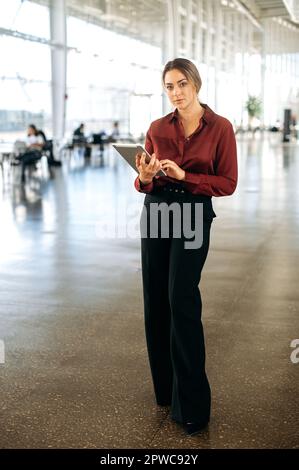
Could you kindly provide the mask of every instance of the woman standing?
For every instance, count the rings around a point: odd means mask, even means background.
[[[211,200],[212,196],[224,196],[233,194],[237,183],[237,161],[235,137],[231,123],[225,118],[216,114],[205,104],[199,102],[198,95],[201,85],[201,78],[195,65],[187,59],[178,58],[167,63],[162,76],[164,87],[171,103],[175,108],[174,112],[153,122],[146,135],[146,150],[152,155],[150,163],[145,164],[145,154],[136,156],[136,164],[139,174],[135,182],[135,189],[146,194],[142,219],[147,225],[146,233],[141,239],[143,289],[146,337],[149,358],[157,404],[161,406],[171,406],[171,418],[181,424],[189,435],[193,435],[204,429],[210,420],[211,392],[205,369],[205,349],[201,313],[202,306],[200,292],[198,288],[203,267],[208,253],[211,223],[215,216]],[[187,248],[185,232],[179,236],[173,232],[186,221],[177,220],[178,212],[168,219],[169,236],[162,236],[164,222],[152,219],[151,208],[162,203],[170,209],[174,202],[181,210],[178,216],[184,217],[186,204],[191,208],[191,222],[202,235],[201,247]],[[151,237],[150,230],[154,225],[158,225],[158,236]],[[196,215],[198,204],[202,209],[200,221]],[[155,176],[159,169],[164,169],[166,176]]]

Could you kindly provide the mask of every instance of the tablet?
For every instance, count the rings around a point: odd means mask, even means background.
[[[146,155],[146,159],[145,160],[147,164],[150,160],[151,156],[150,155],[141,144],[120,144],[114,143],[116,144],[112,144],[112,145],[117,151],[127,162],[134,170],[138,173],[136,166],[135,158],[137,153],[143,153],[143,151]],[[157,172],[155,176],[167,176],[165,172],[162,169]]]

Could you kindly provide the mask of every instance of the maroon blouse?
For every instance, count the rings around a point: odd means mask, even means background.
[[[155,153],[159,160],[170,159],[176,162],[186,173],[184,181],[179,181],[190,193],[211,196],[224,196],[233,194],[237,184],[237,156],[235,136],[231,123],[225,118],[215,113],[205,104],[201,104],[205,110],[198,127],[191,136],[185,139],[183,128],[180,123],[177,110],[155,121],[151,124],[146,136],[145,148],[150,154]],[[135,181],[135,187],[139,192],[151,193],[155,187],[160,187],[169,182],[179,182],[175,178],[164,176],[154,178],[152,183],[141,186],[138,176]]]

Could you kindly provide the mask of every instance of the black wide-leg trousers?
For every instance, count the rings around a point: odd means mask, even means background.
[[[208,253],[211,223],[215,215],[212,208],[211,199],[189,194],[177,194],[173,192],[156,195],[146,195],[144,204],[143,215],[146,209],[147,227],[146,237],[143,231],[141,243],[145,325],[146,338],[150,365],[157,405],[171,405],[171,417],[178,422],[204,422],[209,420],[211,404],[211,392],[205,369],[205,348],[203,327],[201,322],[202,304],[200,292],[198,286],[205,261]],[[182,207],[183,202],[203,204],[202,233],[202,244],[200,248],[192,249],[186,247],[184,234],[179,238],[174,238],[171,229],[168,238],[162,238],[160,232],[158,238],[151,238],[149,231],[152,220],[149,216],[150,204],[163,202],[169,205],[175,201]]]

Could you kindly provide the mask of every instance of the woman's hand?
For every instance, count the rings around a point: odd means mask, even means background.
[[[136,157],[136,168],[138,169],[140,182],[145,185],[149,184],[152,182],[153,178],[156,174],[161,168],[161,164],[157,157],[156,157],[155,153],[152,154],[151,159],[149,163],[146,163],[145,159],[146,155],[147,154],[143,153],[141,154],[137,154]]]
[[[185,178],[185,171],[181,168],[173,161],[168,159],[163,159],[165,160],[160,160],[161,165],[167,176],[171,177],[178,180],[184,180]]]

